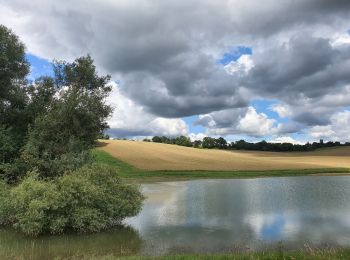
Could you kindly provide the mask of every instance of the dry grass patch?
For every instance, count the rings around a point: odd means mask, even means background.
[[[165,144],[144,142],[117,140],[109,140],[107,141],[101,141],[101,145],[100,149],[123,161],[140,169],[152,171],[157,170],[194,170],[217,171],[246,171],[269,170],[294,169],[327,168],[350,168],[350,147],[345,147],[312,152],[296,153],[253,152],[241,151],[232,151],[212,150],[191,148]]]

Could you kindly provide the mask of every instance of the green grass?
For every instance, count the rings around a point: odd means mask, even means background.
[[[120,160],[101,150],[94,149],[92,152],[97,163],[105,164],[116,168],[122,178],[139,181],[155,181],[178,180],[198,179],[213,178],[244,178],[267,177],[305,176],[309,175],[331,173],[337,174],[338,173],[350,173],[350,169],[344,168],[330,168],[300,169],[286,170],[252,171],[171,171],[167,170],[157,171],[147,171],[138,169]]]
[[[99,163],[114,167],[117,169],[121,172],[134,172],[138,170],[134,167],[112,156],[106,152],[100,150],[94,149],[92,150],[92,154],[96,162]]]
[[[166,256],[152,257],[138,256],[120,257],[116,257],[112,255],[102,256],[80,256],[76,258],[72,257],[69,259],[85,259],[96,260],[94,259],[109,260],[119,259],[128,260],[150,260],[154,259],[165,260],[169,259],[172,260],[196,260],[194,259],[209,260],[213,259],[216,260],[224,260],[228,259],[239,260],[283,260],[293,260],[297,259],[308,260],[324,260],[333,259],[346,260],[350,259],[350,249],[307,249],[309,250],[291,251],[286,251],[280,250],[269,252],[258,252],[236,253],[228,254],[206,255],[182,255]]]

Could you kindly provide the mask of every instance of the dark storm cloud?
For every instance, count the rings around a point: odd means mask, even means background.
[[[135,73],[129,73],[123,79],[125,89],[123,89],[130,97],[145,106],[152,112],[159,115],[167,117],[177,117],[209,112],[224,109],[228,107],[240,107],[247,106],[249,101],[244,92],[227,72],[211,58],[204,54],[198,55],[194,55],[191,53],[186,53],[175,57],[164,64],[163,70],[155,74],[149,72]]]
[[[200,118],[199,119],[195,121],[195,125],[201,125],[206,127],[207,128],[227,128],[238,123],[239,118],[244,116],[247,112],[247,108],[240,108],[236,109],[229,109],[211,113],[206,115],[200,116]]]
[[[295,132],[299,132],[305,127],[302,124],[293,122],[287,122],[289,123],[282,124],[278,127],[277,132],[275,134],[283,135],[288,134],[297,133]]]
[[[292,118],[298,122],[303,123],[310,126],[315,125],[326,125],[330,123],[330,119],[329,118],[331,114],[332,113],[327,114],[319,113],[317,113],[317,111],[304,111],[302,112],[297,114]]]
[[[332,46],[333,34],[348,31],[350,12],[350,1],[342,0],[296,0],[236,1],[228,0],[220,1],[198,0],[176,1],[151,0],[89,1],[50,1],[38,0],[26,1],[16,0],[8,1],[2,0],[0,8],[0,22],[12,27],[25,40],[30,52],[46,58],[71,59],[90,52],[101,71],[110,73],[115,80],[120,80],[122,93],[154,115],[166,117],[179,117],[200,114],[217,113],[214,120],[217,126],[225,128],[230,122],[222,116],[216,112],[234,109],[247,109],[252,98],[271,98],[288,105],[293,120],[306,125],[325,124],[330,123],[326,118],[343,106],[350,105],[347,101],[338,99],[328,100],[328,105],[316,102],[328,94],[342,93],[350,81],[350,46]],[[255,66],[247,73],[234,73],[230,76],[217,62],[225,52],[238,45],[252,47],[253,51],[252,59]]]
[[[312,37],[304,33],[297,33],[291,37],[288,41],[272,46],[252,56],[254,67],[245,74],[238,72],[232,73],[232,80],[245,87],[252,93],[261,97],[276,99],[288,105],[289,114],[289,118],[295,121],[297,124],[283,125],[276,131],[280,134],[292,133],[300,130],[302,126],[325,125],[329,124],[331,115],[345,105],[349,105],[349,99],[329,96],[330,93],[344,93],[343,97],[348,92],[347,87],[350,83],[350,45],[336,46],[332,46],[329,39],[317,37]],[[225,111],[211,113],[198,120],[197,123],[208,128],[223,129],[235,123],[240,115],[234,115],[233,111],[237,112],[240,110],[223,110]],[[235,130],[231,126],[233,134]],[[328,99],[324,99],[328,94]]]
[[[333,91],[337,91],[350,82],[350,75],[348,72],[350,69],[350,45],[346,48],[336,48],[332,47],[328,39],[312,37],[305,32],[292,37],[289,41],[258,54],[254,58],[254,68],[249,72],[248,76],[242,79],[242,84],[261,93],[263,95],[267,94],[276,95],[282,99],[287,99],[290,95],[293,99],[295,95],[304,95],[310,98],[321,96]]]

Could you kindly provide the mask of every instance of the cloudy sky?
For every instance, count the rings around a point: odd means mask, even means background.
[[[109,100],[115,107],[115,113],[110,119],[110,135],[117,137],[135,137],[159,135],[188,135],[196,139],[206,135],[223,136],[232,141],[243,138],[250,141],[263,140],[301,142],[323,139],[328,140],[350,141],[350,0],[217,0],[168,0],[92,0],[88,1],[10,0],[0,0],[0,23],[12,28],[27,46],[28,59],[32,65],[31,78],[52,73],[49,62],[53,59],[63,59],[71,61],[75,58],[89,53],[93,57],[100,72],[110,74],[113,80],[114,90]]]

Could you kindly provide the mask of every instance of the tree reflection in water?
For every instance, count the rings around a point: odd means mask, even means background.
[[[96,257],[109,255],[118,256],[125,256],[138,254],[142,248],[143,242],[137,231],[133,228],[129,226],[119,226],[107,231],[95,234],[85,234],[81,235],[73,234],[67,234],[59,236],[41,236],[37,238],[30,238],[26,237],[21,234],[16,232],[12,229],[4,229],[0,230],[0,259],[16,258],[17,259],[53,259],[57,257],[63,258],[84,256],[94,256]]]

